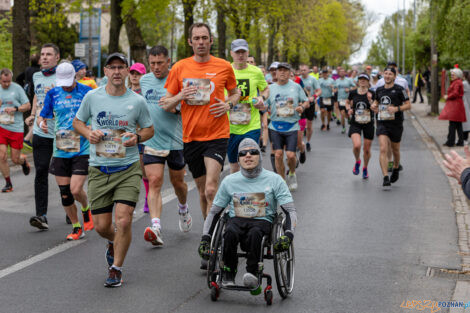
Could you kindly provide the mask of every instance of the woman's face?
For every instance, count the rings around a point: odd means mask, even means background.
[[[456,78],[457,80],[457,77],[454,72],[451,72],[451,81],[455,80]]]

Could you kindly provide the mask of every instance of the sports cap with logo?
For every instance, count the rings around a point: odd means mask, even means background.
[[[231,44],[231,50],[234,52],[241,50],[247,51],[249,50],[247,41],[244,39],[235,39]]]

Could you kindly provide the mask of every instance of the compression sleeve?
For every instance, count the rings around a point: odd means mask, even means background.
[[[281,205],[281,209],[282,209],[286,216],[285,228],[285,232],[290,232],[293,238],[295,228],[297,223],[297,217],[296,210],[294,204],[294,202],[290,202],[285,204]]]
[[[461,183],[463,191],[466,196],[466,197],[470,199],[470,167],[464,170],[461,175]]]
[[[213,204],[205,220],[203,228],[203,235],[211,235],[219,218],[221,213],[223,212],[224,208]]]

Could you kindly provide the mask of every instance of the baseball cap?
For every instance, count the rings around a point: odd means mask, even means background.
[[[277,69],[282,68],[289,69],[290,71],[291,67],[290,64],[285,62],[282,62],[277,65]]]
[[[76,59],[71,62],[71,63],[73,66],[75,70],[75,72],[79,72],[78,71],[84,68],[86,68],[86,64],[80,60],[78,59]]]
[[[112,60],[117,59],[121,60],[124,63],[128,66],[128,62],[126,56],[121,53],[115,52],[117,53],[113,53],[108,56],[105,62],[105,66],[107,66]]]
[[[273,69],[277,69],[279,62],[276,61],[274,62],[269,66],[269,70]]]
[[[249,51],[247,50],[249,50],[247,41],[244,39],[235,39],[231,44],[231,50],[235,52],[241,50]]]
[[[387,67],[384,69],[384,73],[386,71],[390,71],[394,73],[396,76],[396,69],[392,67]]]
[[[328,70],[326,69],[324,69],[320,72],[324,73],[328,73]]]
[[[72,86],[75,79],[75,75],[76,73],[74,67],[71,63],[65,62],[60,64],[59,64],[56,70],[56,86],[64,87],[68,87]]]
[[[365,69],[369,70],[370,69],[371,71],[372,68],[373,67],[369,65],[365,67],[367,68]]]
[[[361,73],[358,77],[358,79],[365,79],[369,81],[370,79],[369,75],[366,73]]]
[[[144,74],[146,74],[146,69],[144,64],[140,63],[135,63],[130,67],[130,71],[136,71],[143,75]]]
[[[388,61],[387,66],[387,67],[392,66],[398,67],[397,66],[397,65],[396,61]]]

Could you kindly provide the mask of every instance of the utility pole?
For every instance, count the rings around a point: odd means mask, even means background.
[[[435,40],[436,40],[436,23],[435,21],[437,17],[436,14],[436,0],[430,0],[430,12],[431,34],[431,112],[434,114],[439,114],[439,103],[440,97],[439,93],[438,68],[438,55],[437,48]]]

